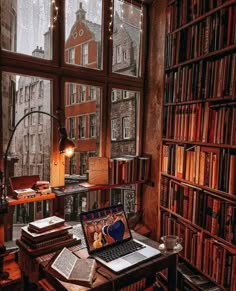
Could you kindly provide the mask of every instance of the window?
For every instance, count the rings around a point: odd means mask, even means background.
[[[39,134],[38,137],[38,148],[41,153],[43,150],[43,138],[42,134]],[[42,162],[40,159],[40,164]]]
[[[116,62],[119,63],[121,62],[121,46],[119,45],[117,46],[116,47]]]
[[[82,44],[82,53],[81,60],[81,64],[84,66],[88,64],[88,43],[84,43],[86,44]]]
[[[87,154],[85,153],[80,153],[80,174],[82,175],[86,173],[87,171]]]
[[[36,147],[36,140],[35,135],[31,135],[30,138],[30,151],[33,153],[35,153]]]
[[[73,139],[74,137],[75,139],[75,118],[73,117],[74,118],[69,118],[69,137]]]
[[[89,137],[94,138],[92,137],[96,137],[96,116],[95,114],[91,114],[90,116],[89,114]]]
[[[83,116],[79,116],[79,138],[85,138],[86,122],[86,117],[84,114]]]
[[[117,123],[118,120],[116,119],[112,119],[111,122],[111,140],[116,140],[117,138],[117,130],[118,124],[117,126],[118,121]]]
[[[44,85],[43,81],[40,81],[39,84],[39,97],[42,98],[43,98],[44,92]]]
[[[123,127],[123,139],[129,139],[130,137],[130,118],[128,117],[123,117],[122,123]]]
[[[130,91],[124,90],[123,93],[123,99],[128,99],[130,94],[129,95]]]
[[[65,0],[65,45],[65,62],[71,63],[67,51],[73,47],[75,50],[76,59],[75,57],[73,64],[78,66],[87,67],[94,70],[103,70],[103,25],[102,21],[103,15],[104,0],[91,0],[81,1],[69,0]]]
[[[24,120],[24,126],[27,127],[28,127],[29,123],[28,120],[29,122],[29,117],[26,117]],[[30,110],[26,109],[24,111],[24,115],[26,115],[29,111]]]
[[[91,100],[96,100],[97,90],[97,88],[95,87],[90,87],[90,100],[93,101]]]
[[[43,114],[38,114],[38,124],[41,125],[43,124]],[[42,105],[38,107],[38,111],[43,111],[43,106]]]
[[[0,38],[2,48],[7,51],[32,56],[38,58],[52,60],[52,36],[53,30],[50,29],[51,24],[51,13],[50,9],[54,5],[50,5],[52,0],[23,1],[17,0],[10,0],[6,1],[1,1],[1,39]]]
[[[34,114],[32,114],[30,115],[31,125],[32,126],[36,125],[36,121],[37,115],[36,113]],[[34,107],[32,107],[30,111],[33,112],[31,111],[36,111],[36,108]]]
[[[29,100],[29,88],[27,85],[25,88],[25,102]]]
[[[112,102],[118,101],[117,100],[117,90],[112,90]]]
[[[112,36],[113,42],[113,54],[112,58],[113,62],[112,67],[112,71],[119,74],[137,77],[140,77],[141,73],[140,67],[141,63],[141,58],[139,57],[143,55],[142,48],[142,40],[141,36],[143,36],[142,29],[142,23],[141,8],[131,3],[125,2],[127,1],[114,0],[113,19],[113,31]],[[131,4],[133,9],[133,13],[123,13],[126,12],[131,11]]]
[[[84,85],[80,86],[80,103],[87,101],[86,100],[86,86],[82,86]]]
[[[75,48],[70,48],[68,51],[68,56],[69,54],[68,60],[70,64],[74,64],[75,62]]]
[[[76,103],[76,84],[72,83],[70,83],[69,86],[69,94],[70,98],[69,100],[69,104],[73,104]]]
[[[23,88],[20,88],[19,93],[19,103],[22,104],[23,102]]]
[[[53,21],[51,8],[55,7],[52,0],[37,0],[31,1],[17,0],[1,1],[0,18],[1,24],[0,49],[2,104],[0,128],[1,136],[0,156],[3,156],[13,125],[17,123],[25,113],[34,110],[42,110],[60,117],[64,126],[64,117],[68,135],[75,136],[77,157],[72,160],[66,158],[64,163],[58,162],[59,171],[65,170],[65,174],[74,174],[86,173],[87,165],[87,157],[92,154],[97,156],[105,154],[112,157],[124,154],[139,154],[141,140],[140,131],[141,127],[139,116],[141,100],[139,91],[143,91],[143,83],[140,64],[144,64],[141,39],[147,34],[140,34],[140,28],[136,23],[136,18],[132,20],[128,9],[124,9],[123,20],[123,30],[120,25],[122,6],[130,8],[130,2],[114,0],[113,31],[108,35],[108,21],[110,14],[108,2],[104,0],[95,0],[77,1],[73,0],[55,1],[60,15],[60,25],[59,18]],[[56,121],[45,115],[40,116],[39,113],[28,116],[16,130],[10,152],[19,161],[12,166],[13,176],[30,175],[36,173],[41,175],[41,179],[49,181],[55,179],[54,172],[55,164],[52,160],[57,153],[58,145],[50,143],[58,140],[58,130],[51,130],[51,126],[57,127]],[[123,117],[129,117],[129,138],[123,139]],[[136,16],[140,13],[141,1],[134,1]],[[90,197],[86,193],[84,209],[92,206]],[[127,87],[132,92],[137,92],[137,98],[130,93],[122,95],[122,91],[127,91]],[[72,207],[74,217],[77,217],[77,206]],[[107,199],[110,197],[109,190],[105,190]],[[99,206],[104,202],[99,195]],[[106,41],[112,35],[113,41]],[[81,195],[78,199],[82,206]],[[76,118],[70,124],[70,118]],[[121,79],[117,74],[124,74]],[[111,64],[111,59],[116,60]],[[104,42],[107,46],[104,50]]]
[[[137,141],[137,134],[138,130],[137,126],[138,116],[138,110],[139,98],[140,94],[138,91],[124,90],[113,88],[111,92],[116,92],[119,102],[112,102],[111,105],[111,152],[111,156],[114,157],[126,154],[136,155]],[[122,96],[129,96],[129,98],[122,98]]]
[[[125,50],[123,50],[123,60],[126,61],[127,59],[127,51]]]

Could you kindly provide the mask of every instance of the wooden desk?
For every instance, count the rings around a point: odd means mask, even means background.
[[[150,286],[155,280],[156,273],[163,270],[167,268],[168,270],[168,291],[176,291],[176,276],[177,254],[173,254],[165,256],[161,255],[153,258],[139,265],[124,272],[117,274],[110,271],[105,267],[98,263],[98,271],[95,275],[96,279],[91,290],[102,291],[106,291],[119,290],[129,285],[133,284],[143,278],[146,278],[145,286]],[[50,278],[52,279],[51,283],[55,288],[55,290],[59,290],[80,291],[90,290],[89,288],[61,281],[55,278]],[[137,239],[144,242],[149,245],[153,247],[157,247],[158,243],[148,238],[133,232],[133,236]],[[44,270],[45,262],[41,265],[42,272],[40,276],[38,270],[38,276],[34,277],[34,282],[37,282],[39,277],[44,278],[46,274]],[[31,272],[36,271],[35,267],[34,270],[28,268],[24,268],[24,275],[30,278],[32,274]],[[36,262],[32,260],[31,266],[32,265],[36,266]],[[20,251],[20,258],[21,256],[21,249]],[[43,289],[46,290],[51,290],[49,289]]]

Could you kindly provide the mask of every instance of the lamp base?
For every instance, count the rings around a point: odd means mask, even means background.
[[[5,246],[0,246],[0,280],[7,280],[9,276],[9,273],[4,271],[3,272],[4,258],[8,253],[9,252],[6,252],[6,250]]]

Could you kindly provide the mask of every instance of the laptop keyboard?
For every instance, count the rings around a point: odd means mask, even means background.
[[[145,247],[141,244],[133,240],[129,240],[131,241],[124,242],[121,244],[108,249],[106,249],[97,253],[97,256],[106,262],[109,262],[114,260],[120,257],[136,251]]]

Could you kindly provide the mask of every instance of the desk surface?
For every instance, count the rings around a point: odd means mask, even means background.
[[[94,278],[96,278],[91,289],[97,291],[105,291],[120,290],[128,285],[134,284],[138,281],[143,287],[137,286],[137,290],[142,290],[147,285],[154,283],[156,273],[164,269],[168,268],[168,291],[176,291],[176,268],[177,254],[173,254],[171,255],[160,255],[137,265],[136,266],[118,274],[111,272],[104,266],[98,263],[98,268]],[[44,268],[53,256],[51,253],[43,257],[33,258],[24,250],[20,248],[20,266],[25,276],[28,277],[31,282],[37,282],[39,277],[39,270],[42,270],[41,276],[51,279],[51,284],[55,285],[56,290],[83,291],[90,289],[86,287],[62,281],[55,278],[51,278],[46,272]],[[135,232],[132,232],[134,238],[139,240],[153,247],[157,248],[159,244],[154,241]],[[86,257],[87,253],[82,232],[81,235],[82,244],[72,250],[81,257],[81,253],[83,253],[83,257]],[[132,290],[136,290],[134,287]]]
[[[136,288],[134,286],[132,290],[139,290],[144,289],[145,285],[149,283],[149,285],[155,280],[155,276],[156,272],[160,271],[166,268],[169,270],[168,274],[169,282],[171,282],[168,290],[172,291],[176,290],[176,254],[174,254],[165,256],[161,255],[153,258],[142,263],[121,273],[117,274],[110,271],[104,266],[98,263],[98,268],[95,277],[96,279],[93,284],[92,290],[106,291],[116,290],[120,290],[128,285],[132,285],[138,287]],[[66,282],[64,282],[54,278],[53,281],[53,285],[55,282],[57,286],[60,290],[79,291],[90,290],[89,288]],[[133,232],[133,237],[153,247],[157,248],[159,244],[156,242],[148,238]],[[83,249],[76,252],[79,256],[84,250],[86,253],[86,249]]]

